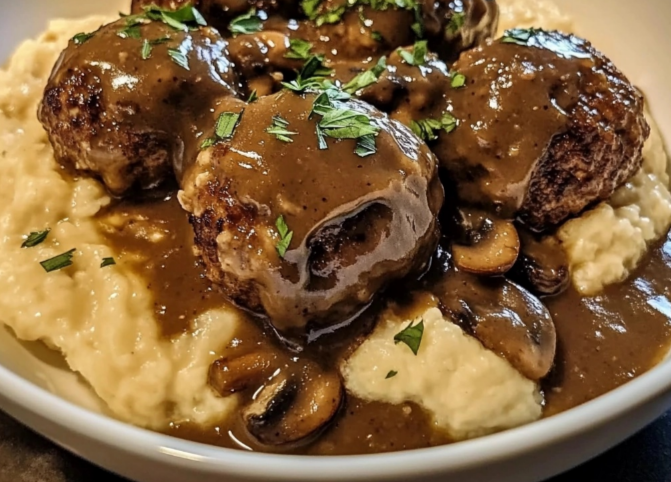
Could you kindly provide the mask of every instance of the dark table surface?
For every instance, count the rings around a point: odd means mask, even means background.
[[[46,440],[30,431],[0,412],[0,482],[128,482],[123,479],[108,473],[58,448]],[[598,458],[570,472],[555,478],[547,482],[671,482],[671,411],[655,423],[619,446]]]

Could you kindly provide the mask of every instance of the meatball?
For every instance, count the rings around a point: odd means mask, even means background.
[[[172,175],[173,170],[182,171],[185,161],[195,158],[203,130],[212,124],[212,113],[224,98],[238,94],[238,80],[227,57],[227,44],[215,30],[207,28],[186,32],[176,30],[161,22],[153,22],[132,27],[139,29],[141,39],[129,34],[127,21],[122,19],[99,29],[89,38],[75,38],[62,54],[51,75],[39,111],[39,118],[47,132],[58,160],[63,164],[99,177],[111,193],[119,196],[134,188],[150,189]]]
[[[228,137],[201,153],[194,167],[182,181],[181,203],[190,214],[197,247],[211,280],[220,285],[229,299],[255,313],[267,316],[274,327],[289,336],[301,336],[312,327],[326,326],[343,321],[372,301],[388,283],[424,269],[439,239],[437,218],[443,199],[443,189],[437,175],[437,161],[425,144],[404,127],[363,102],[342,99],[342,94],[298,94],[286,90],[248,104],[230,98],[221,108],[227,125],[238,125]]]
[[[461,200],[471,204],[482,204],[506,217],[516,217],[535,231],[545,230],[580,212],[591,204],[609,198],[613,192],[640,168],[642,161],[641,149],[650,132],[644,116],[644,101],[642,95],[612,63],[586,41],[571,35],[531,29],[510,31],[503,38],[464,53],[454,65],[454,70],[465,77],[465,87],[447,89],[448,109],[458,121],[458,126],[451,134],[443,133],[433,149],[454,184]]]

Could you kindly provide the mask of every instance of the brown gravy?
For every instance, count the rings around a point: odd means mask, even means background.
[[[598,297],[582,297],[572,290],[544,301],[553,316],[558,336],[558,348],[555,368],[542,384],[546,397],[545,416],[549,416],[581,404],[617,387],[654,366],[664,354],[671,336],[671,242],[670,238],[651,248],[646,260],[624,283],[609,287]],[[154,298],[155,313],[166,337],[185,331],[190,319],[198,313],[225,302],[204,277],[203,270],[192,253],[192,232],[173,192],[161,197],[141,202],[121,202],[107,209],[101,216],[101,230],[115,250],[117,263],[128,267],[144,279]],[[417,406],[408,403],[400,406],[361,400],[348,395],[346,403],[335,423],[312,444],[282,453],[328,455],[378,453],[427,447],[449,443],[449,437],[434,430],[429,416]],[[188,425],[173,425],[166,433],[180,437],[225,447],[258,451],[271,451],[268,447],[260,446],[246,431],[238,414],[207,432]],[[333,366],[372,325],[371,321],[380,307],[373,306],[343,334],[325,335],[325,342],[312,344],[303,355]],[[272,337],[264,335],[262,325],[249,318],[239,329],[236,337],[242,350],[254,345],[270,350],[277,349]],[[158,241],[149,242],[149,234],[158,232],[162,234]]]

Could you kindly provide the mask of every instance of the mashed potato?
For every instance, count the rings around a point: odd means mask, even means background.
[[[236,397],[218,398],[206,384],[206,372],[216,355],[232,339],[237,320],[234,314],[226,312],[209,312],[193,322],[192,332],[169,340],[162,339],[153,316],[152,299],[144,284],[120,265],[101,269],[101,259],[112,254],[97,231],[93,216],[110,201],[99,183],[90,179],[68,182],[61,176],[45,133],[36,117],[37,107],[51,69],[68,40],[79,32],[93,30],[111,19],[96,17],[80,21],[55,21],[41,38],[23,43],[0,76],[0,141],[2,173],[0,181],[0,319],[14,330],[18,337],[25,340],[41,340],[64,354],[71,368],[81,373],[118,418],[150,428],[163,428],[171,421],[189,420],[206,424],[211,417],[217,419],[235,408]],[[73,267],[46,274],[39,262],[77,247]],[[46,242],[32,249],[20,249],[25,234],[46,228],[52,230]]]
[[[383,315],[383,320],[372,334],[343,365],[342,372],[348,390],[363,399],[383,401],[394,404],[413,401],[432,413],[436,428],[446,431],[456,440],[479,436],[517,426],[540,418],[542,398],[535,383],[525,378],[505,360],[485,348],[474,338],[465,334],[458,326],[443,318],[441,311],[434,306],[421,315],[424,325],[424,332],[417,356],[404,343],[394,344],[394,336],[411,321],[398,319],[391,311]],[[388,372],[398,372],[395,376],[386,379]]]

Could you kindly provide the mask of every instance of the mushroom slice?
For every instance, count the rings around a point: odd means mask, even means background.
[[[236,358],[224,358],[217,360],[210,366],[208,378],[209,385],[221,395],[224,396],[244,390],[253,384],[259,384],[264,378],[268,378],[276,368],[279,362],[275,353],[258,351],[250,353]]]
[[[472,245],[453,244],[452,250],[454,263],[459,269],[473,274],[493,276],[504,274],[512,268],[516,261],[519,253],[520,243],[516,228],[511,222],[486,218],[475,236],[470,236],[476,240]]]
[[[255,399],[241,412],[247,431],[262,444],[272,446],[293,446],[310,442],[316,436],[333,420],[343,402],[344,392],[341,380],[336,372],[324,372],[315,366],[309,364],[300,376],[288,375],[283,372],[279,374],[270,381],[257,393]]]
[[[567,256],[558,239],[553,236],[549,236],[539,239],[532,234],[525,231],[520,231],[521,251],[517,262],[510,273],[510,278],[517,282],[537,295],[546,296],[559,294],[567,288],[570,281],[570,272]]]

